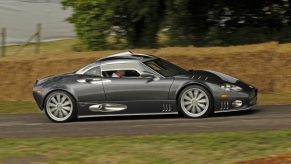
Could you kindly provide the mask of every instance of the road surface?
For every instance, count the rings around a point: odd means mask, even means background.
[[[162,134],[160,133],[191,132],[202,132],[225,131],[256,130],[291,129],[291,105],[287,106],[259,106],[249,111],[216,114],[210,118],[194,119],[184,118],[177,115],[157,116],[112,117],[83,119],[78,119],[77,121],[68,123],[52,123],[46,118],[44,114],[26,114],[4,115],[0,115],[0,138],[7,137],[11,137],[15,138],[22,137],[49,137],[98,136],[133,135]]]

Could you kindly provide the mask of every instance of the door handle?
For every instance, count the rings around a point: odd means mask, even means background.
[[[100,78],[88,78],[84,80],[87,81],[85,82],[92,84],[102,84],[102,79]]]
[[[87,78],[84,80],[88,83],[97,82],[101,81],[101,78]]]

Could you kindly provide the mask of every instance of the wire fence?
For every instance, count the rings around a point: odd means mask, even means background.
[[[29,37],[27,41],[20,45],[20,47],[16,50],[14,54],[16,55],[18,54],[26,47],[30,44],[33,43],[35,44],[35,48],[34,53],[36,54],[40,53],[41,41],[42,28],[42,24],[37,24],[36,27],[36,31]],[[1,31],[1,57],[3,57],[7,55],[6,47],[7,47],[6,43],[6,39],[8,35],[7,33],[7,29],[6,28],[2,28]]]

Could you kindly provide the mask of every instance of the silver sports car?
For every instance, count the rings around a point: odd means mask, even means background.
[[[71,121],[77,118],[90,117],[115,116],[142,115],[178,114],[193,118],[206,117],[213,113],[234,111],[247,110],[256,104],[257,98],[257,89],[233,77],[218,72],[207,70],[196,70],[188,71],[154,55],[137,54],[130,52],[123,52],[100,59],[74,72],[44,78],[36,80],[33,89],[33,95],[39,108],[46,114],[49,119],[55,122],[60,122]]]

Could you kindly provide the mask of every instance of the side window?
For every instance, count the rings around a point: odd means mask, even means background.
[[[88,70],[88,71],[84,73],[85,75],[94,76],[101,76],[100,66],[98,66],[93,68],[92,68]]]
[[[103,78],[104,77],[114,77],[125,78],[136,77],[140,77],[139,71],[138,73],[136,70],[108,70],[106,71],[102,71]]]

